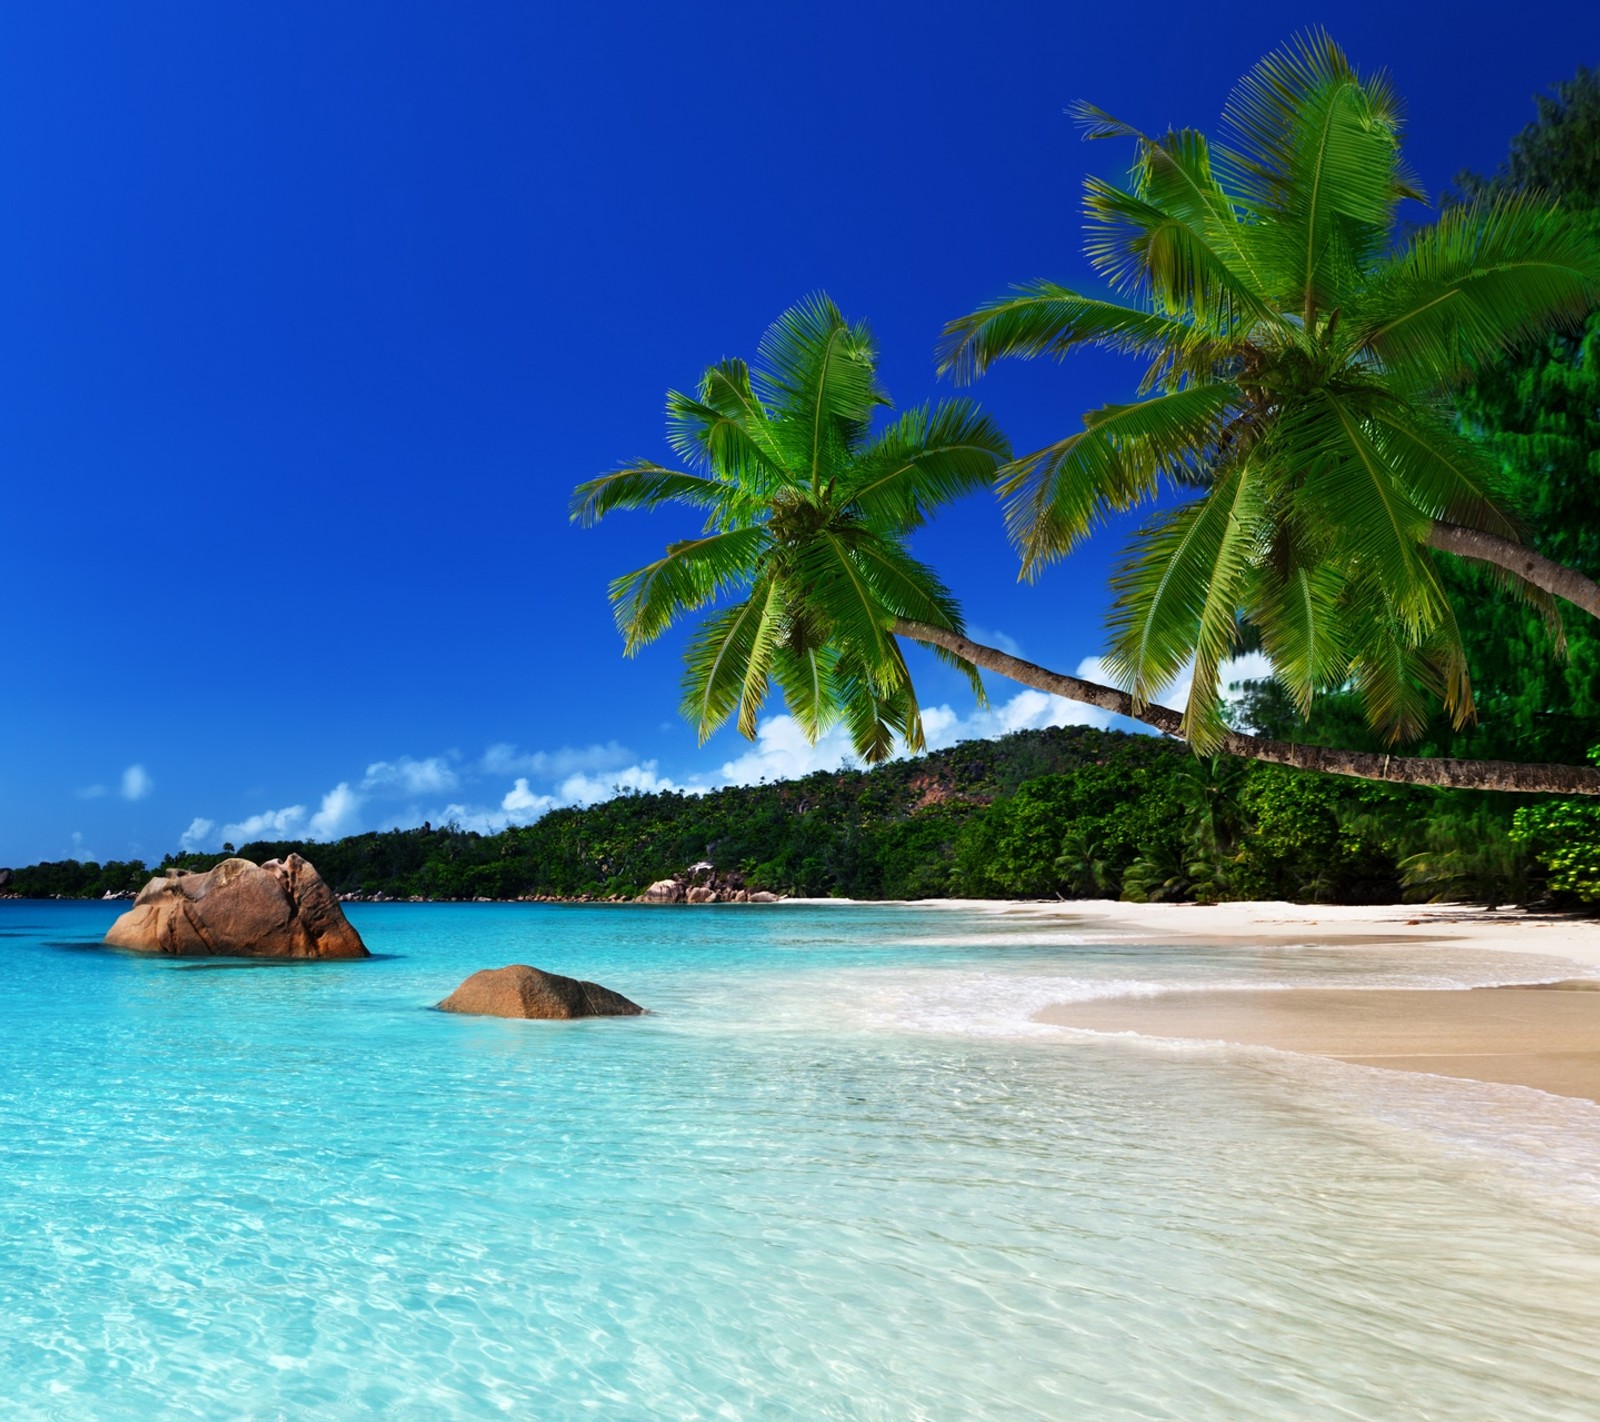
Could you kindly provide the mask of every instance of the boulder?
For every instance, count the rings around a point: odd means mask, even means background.
[[[703,904],[714,903],[718,901],[719,896],[716,890],[710,886],[696,885],[687,889],[685,897],[687,903],[694,904]]]
[[[682,885],[677,879],[666,879],[652,883],[639,897],[638,902],[647,903],[673,903],[682,902],[684,898],[684,890]]]
[[[767,891],[751,891],[747,901],[751,903],[769,904],[781,902],[783,896]]]
[[[296,854],[258,866],[242,858],[229,858],[203,874],[171,869],[149,881],[134,900],[134,906],[115,921],[104,940],[109,946],[176,956],[236,956],[317,959],[365,958],[369,952],[314,866]]]
[[[437,1006],[440,1010],[457,1013],[531,1019],[567,1019],[594,1016],[643,1015],[644,1009],[621,995],[598,984],[544,972],[527,965],[520,964],[474,973]]]

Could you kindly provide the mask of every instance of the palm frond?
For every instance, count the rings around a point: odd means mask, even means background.
[[[1410,388],[1429,391],[1460,379],[1476,365],[1555,323],[1576,324],[1600,302],[1600,247],[1579,223],[1530,197],[1521,195],[1448,208],[1434,225],[1417,233],[1401,251],[1374,271],[1364,295],[1349,310],[1354,339]]]
[[[749,642],[741,688],[737,723],[739,733],[749,739],[756,738],[758,713],[766,699],[774,667],[775,657],[786,629],[785,597],[777,579],[769,577],[749,601],[760,604],[760,614]]]
[[[717,479],[668,468],[642,460],[579,484],[574,491],[570,506],[570,518],[584,528],[592,526],[606,514],[618,509],[649,509],[665,503],[678,502],[717,513],[738,499],[738,490]]]
[[[764,680],[765,667],[753,663],[763,625],[767,617],[771,590],[769,585],[737,605],[722,609],[707,617],[691,638],[686,654],[681,707],[683,715],[695,726],[702,745],[746,699],[748,682]]]
[[[1079,127],[1086,141],[1115,138],[1128,138],[1141,139],[1145,136],[1136,128],[1117,119],[1096,106],[1085,101],[1076,101],[1068,106],[1067,112]]]
[[[1085,181],[1084,209],[1088,224],[1085,252],[1097,272],[1116,289],[1137,293],[1151,302],[1160,315],[1189,314],[1201,331],[1222,336],[1236,315],[1272,322],[1276,316],[1230,259],[1236,236],[1223,231],[1220,245],[1213,221],[1190,222],[1110,183],[1091,177]]]
[[[1220,664],[1237,649],[1239,641],[1239,616],[1252,559],[1261,552],[1263,499],[1254,469],[1247,460],[1236,465],[1213,492],[1211,498],[1222,506],[1222,517],[1218,519],[1219,535],[1208,574],[1194,641],[1194,661],[1189,698],[1184,717],[1184,734],[1201,754],[1219,749],[1227,727],[1221,712]]]
[[[617,623],[625,638],[625,654],[630,655],[665,631],[680,615],[707,605],[726,591],[748,585],[755,577],[762,553],[771,545],[766,528],[758,526],[726,531],[670,544],[664,557],[614,580],[609,589]]]
[[[1141,141],[1137,171],[1136,197],[1172,217],[1200,236],[1239,285],[1227,288],[1228,309],[1223,313],[1226,323],[1236,316],[1275,325],[1279,313],[1270,303],[1273,287],[1271,273],[1263,259],[1258,225],[1248,220],[1239,199],[1225,190],[1214,171],[1209,142],[1203,134],[1190,128],[1171,131],[1158,141]],[[1164,304],[1179,310],[1192,303],[1192,294],[1176,290],[1165,294]],[[1239,302],[1240,290],[1249,293],[1249,301]],[[1208,311],[1196,308],[1196,316],[1204,320]]]
[[[671,390],[667,397],[668,443],[682,460],[754,492],[773,487],[781,478],[780,453],[766,414],[750,389],[748,371],[740,361],[725,361],[707,371],[700,383],[698,398]]]
[[[1231,95],[1224,117],[1240,140],[1226,160],[1234,182],[1270,240],[1283,284],[1274,294],[1284,308],[1300,313],[1308,325],[1314,312],[1338,306],[1366,263],[1382,251],[1399,198],[1415,195],[1399,167],[1399,105],[1384,76],[1362,79],[1326,32],[1315,28],[1258,63]]]
[[[1425,730],[1434,699],[1442,702],[1458,727],[1475,716],[1471,687],[1452,614],[1446,608],[1442,625],[1417,638],[1403,616],[1397,616],[1385,590],[1370,580],[1354,580],[1347,592],[1348,606],[1345,624],[1350,633],[1350,679],[1362,700],[1368,723],[1394,744],[1414,739]]]
[[[838,652],[832,645],[807,643],[803,645],[782,644],[776,650],[773,666],[774,675],[784,694],[785,704],[812,745],[838,720],[840,700],[836,674]]]
[[[1262,649],[1272,663],[1275,678],[1289,692],[1302,716],[1309,716],[1315,696],[1341,683],[1350,665],[1340,606],[1346,581],[1339,569],[1324,561],[1301,561],[1282,572],[1268,559],[1257,569],[1249,609],[1250,620],[1260,634]]]
[[[875,669],[850,652],[841,655],[835,671],[841,718],[849,731],[855,751],[869,764],[882,762],[894,753],[897,741],[914,754],[927,748],[919,710],[909,674],[897,645],[890,638],[890,660]]]
[[[999,298],[946,325],[938,351],[939,371],[965,384],[983,373],[993,361],[1006,357],[1062,356],[1085,343],[1116,351],[1153,355],[1174,351],[1191,359],[1221,356],[1216,338],[1178,319],[1112,301],[1089,297],[1046,280],[1013,287],[1015,295]]]
[[[1195,385],[1134,404],[1107,406],[1085,417],[1085,430],[1015,461],[1000,470],[998,488],[1005,501],[1005,524],[1022,560],[1022,576],[1036,579],[1047,564],[1069,553],[1108,511],[1125,511],[1155,494],[1160,478],[1203,465],[1216,450],[1217,441],[1241,393],[1229,382]]]
[[[864,665],[892,678],[895,666],[902,666],[885,626],[891,615],[877,600],[874,589],[845,535],[836,529],[822,529],[793,551],[793,585],[803,590],[803,599],[811,616],[840,650],[860,659]]]
[[[1280,484],[1292,477],[1291,498],[1296,517],[1326,533],[1329,557],[1351,574],[1372,578],[1386,590],[1414,640],[1437,626],[1445,611],[1444,595],[1422,546],[1431,520],[1409,500],[1355,393],[1325,389],[1281,415],[1269,450],[1274,480]]]
[[[850,326],[827,296],[818,294],[789,309],[766,331],[759,346],[756,388],[771,416],[773,435],[783,453],[783,465],[817,490],[866,434],[873,411],[888,402],[876,381],[874,344],[865,324]]]
[[[921,526],[930,511],[988,485],[998,465],[1011,456],[1009,443],[995,421],[966,399],[906,411],[850,464],[837,496],[855,507],[869,525],[900,531]]]
[[[1430,517],[1516,539],[1521,530],[1495,503],[1491,492],[1499,477],[1498,465],[1485,447],[1465,438],[1441,418],[1434,417],[1417,403],[1383,398],[1371,401],[1368,407],[1373,439],[1412,504]]]
[[[1178,676],[1193,655],[1197,668],[1185,724],[1198,749],[1214,748],[1219,720],[1209,703],[1216,702],[1216,669],[1235,646],[1236,611],[1244,603],[1245,573],[1261,539],[1262,492],[1257,475],[1246,460],[1224,472],[1209,495],[1171,512],[1141,533],[1111,580],[1116,597],[1109,620],[1111,673],[1141,705],[1147,703]]]

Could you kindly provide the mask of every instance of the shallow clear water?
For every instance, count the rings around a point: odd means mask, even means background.
[[[496,905],[355,907],[352,918],[381,959],[357,964],[269,965],[146,960],[94,949],[114,906],[0,902],[0,1404],[6,1418],[267,1418],[1172,1419],[1594,1419],[1600,1402],[1600,1108],[1519,1090],[1376,1072],[1266,1052],[1066,1034],[1027,1021],[1046,1001],[1156,986],[1484,982],[1528,976],[1528,960],[1390,950],[1090,948],[1036,922],[914,908],[641,909]],[[559,1024],[456,1018],[429,1009],[473,969],[519,961],[599,980],[655,1009],[649,1018]]]

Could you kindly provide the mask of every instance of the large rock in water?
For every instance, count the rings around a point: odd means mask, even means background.
[[[594,983],[548,973],[520,964],[474,973],[437,1006],[440,1010],[466,1014],[535,1019],[566,1019],[592,1016],[643,1015],[644,1009],[618,993]]]
[[[117,919],[103,940],[109,945],[138,951],[183,956],[215,955],[309,959],[345,959],[371,956],[314,866],[296,854],[258,866],[242,858],[229,858],[203,874],[172,869],[152,879],[139,893],[132,908]]]

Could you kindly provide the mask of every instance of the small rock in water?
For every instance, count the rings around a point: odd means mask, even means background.
[[[436,1005],[440,1010],[465,1014],[532,1019],[568,1019],[592,1016],[641,1015],[646,1010],[616,992],[597,984],[545,972],[527,965],[518,964],[492,970],[482,970],[470,976],[453,993]]]

